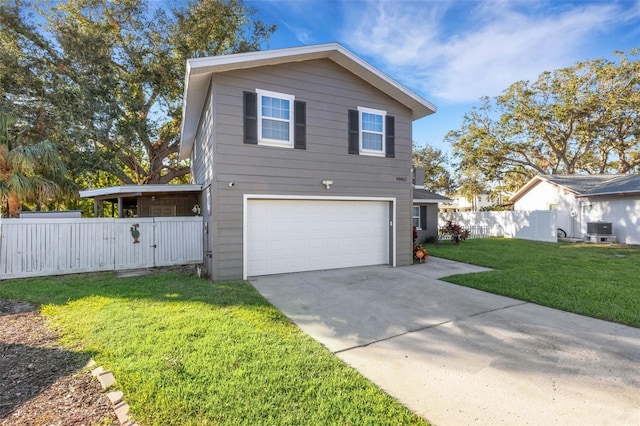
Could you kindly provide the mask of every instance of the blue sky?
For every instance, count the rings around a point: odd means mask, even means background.
[[[277,25],[278,29],[262,49],[271,49],[332,42],[338,42],[379,69],[437,106],[438,113],[414,122],[413,138],[417,145],[429,144],[450,153],[450,147],[442,142],[446,132],[460,128],[464,113],[477,104],[480,96],[497,96],[513,82],[521,80],[535,80],[541,72],[572,65],[577,61],[604,57],[614,59],[614,51],[624,51],[640,46],[640,0],[614,1],[490,1],[314,0],[246,0],[245,3],[256,8],[261,19],[267,23]]]

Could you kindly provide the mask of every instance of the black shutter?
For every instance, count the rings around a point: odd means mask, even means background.
[[[299,149],[306,150],[306,103],[302,101],[294,101],[294,148]]]
[[[386,157],[395,158],[395,121],[394,117],[390,116],[386,116],[386,133],[385,138],[386,148],[385,146]]]
[[[421,205],[420,208],[420,227],[423,231],[427,229],[427,206],[425,205]]]
[[[257,144],[257,123],[257,94],[253,92],[244,92],[243,106],[244,110],[244,144]]]
[[[349,154],[359,154],[359,112],[356,110],[348,110],[348,127],[349,131],[348,140]]]

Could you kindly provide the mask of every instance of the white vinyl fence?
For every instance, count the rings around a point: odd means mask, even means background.
[[[159,217],[155,218],[114,219],[97,218],[93,219],[0,219],[0,279],[53,275],[99,271],[135,269],[145,267],[198,264],[203,262],[203,217]],[[131,229],[135,223],[140,236],[135,244]]]
[[[551,242],[557,242],[556,211],[538,211],[502,211],[478,212],[439,213],[438,226],[443,227],[448,219],[471,232],[471,238],[502,237]]]

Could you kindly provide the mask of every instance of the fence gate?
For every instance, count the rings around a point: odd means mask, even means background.
[[[113,219],[0,219],[0,279],[78,273],[97,271],[134,269],[147,267],[194,264],[203,263],[203,222],[201,217],[163,217],[157,218]]]

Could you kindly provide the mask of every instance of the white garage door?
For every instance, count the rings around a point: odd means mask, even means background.
[[[382,264],[389,264],[389,202],[369,201],[282,200],[249,200],[247,215],[247,276],[250,276]]]

